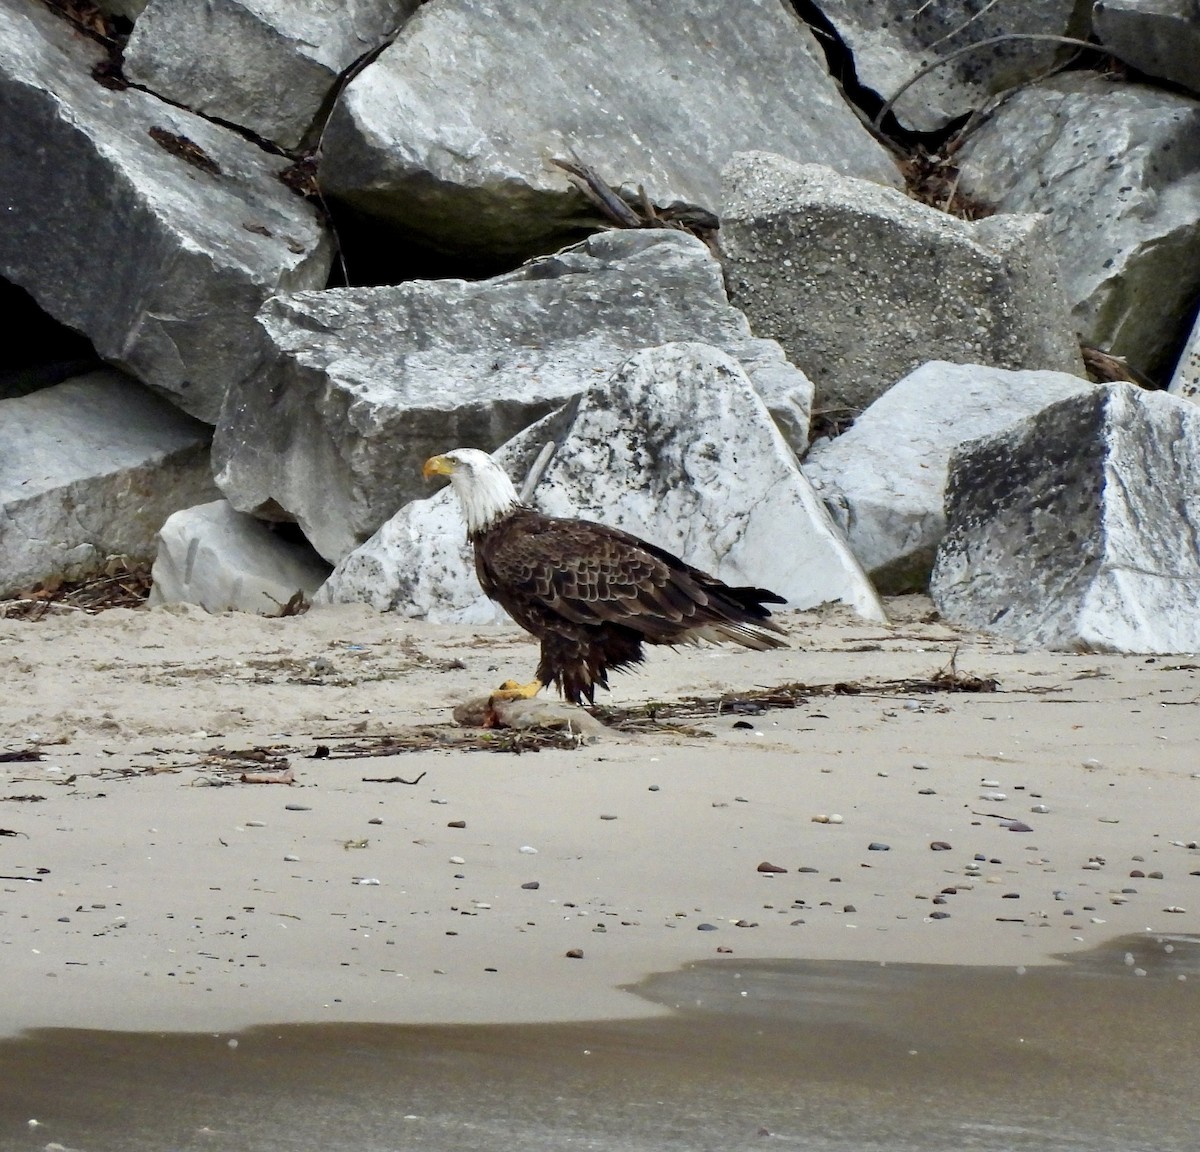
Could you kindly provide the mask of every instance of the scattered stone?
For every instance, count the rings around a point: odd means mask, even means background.
[[[1011,832],[1022,833],[1033,832],[1032,827],[1022,821],[1013,819],[1014,820],[1005,820],[1000,822],[1001,827]]]
[[[759,873],[780,874],[786,873],[789,869],[764,861],[757,865],[757,870]]]
[[[734,923],[734,927],[745,928],[755,928],[759,926],[758,922],[752,922],[744,919],[740,919]]]
[[[456,820],[446,823],[448,828],[465,829],[467,826],[466,821],[462,820]]]
[[[935,795],[937,794],[935,790],[931,788],[924,788],[919,790],[918,791],[918,795]]]
[[[702,922],[697,925],[697,931],[717,931],[717,926],[707,922]]]
[[[613,821],[618,819],[617,815],[607,814],[601,814],[599,818],[603,821]]]
[[[448,862],[455,865],[462,865],[466,863],[465,857],[457,856],[452,856],[448,858]]]
[[[578,948],[571,948],[565,954],[565,958],[580,959],[584,958],[584,953],[582,949]]]
[[[1044,804],[1038,804],[1031,807],[1030,812],[1037,814],[1046,814],[1050,812],[1050,808]]]
[[[310,811],[311,807],[310,806],[298,803],[289,803],[284,805],[285,810],[290,811]]]
[[[1186,908],[1175,905],[1171,905],[1164,908],[1163,911],[1167,913],[1180,914],[1186,913]]]
[[[880,842],[874,842],[874,841],[868,844],[868,850],[877,852],[890,851],[890,845]]]
[[[948,842],[939,840],[930,843],[930,849],[934,851],[944,851],[951,850],[952,846]]]
[[[536,881],[531,881],[521,884],[521,888],[525,890],[538,890],[540,887],[540,882]]]
[[[934,920],[950,919],[950,913],[942,910],[938,910],[930,913],[929,919]]]

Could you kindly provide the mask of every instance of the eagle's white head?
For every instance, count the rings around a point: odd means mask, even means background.
[[[460,448],[435,456],[424,462],[423,474],[427,480],[438,475],[448,477],[461,503],[466,520],[468,536],[474,539],[507,515],[520,504],[519,496],[510,478],[488,453],[472,448]]]

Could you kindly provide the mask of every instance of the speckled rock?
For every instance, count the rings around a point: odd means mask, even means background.
[[[548,515],[584,517],[617,526],[653,542],[732,584],[751,584],[772,589],[798,608],[841,599],[868,619],[883,620],[883,612],[874,591],[795,462],[794,456],[741,367],[721,350],[700,344],[674,344],[635,353],[609,380],[504,445],[495,455],[518,484],[546,442],[559,446],[533,491],[532,503]],[[364,601],[378,608],[443,622],[479,622],[503,617],[480,593],[458,503],[449,489],[407,506],[338,566],[317,598],[319,602]]]
[[[968,443],[952,459],[946,501],[947,528],[934,569],[930,590],[940,612],[951,622],[995,632],[1024,644],[1067,650],[1167,653],[1200,652],[1200,407],[1160,392],[1147,392],[1127,384],[1110,384],[1056,403],[998,435]]]
[[[732,300],[746,313],[756,334],[779,340],[790,360],[813,378],[817,409],[861,411],[899,378],[925,361],[937,359],[1013,368],[1082,372],[1079,351],[1042,219],[1031,216],[997,216],[970,224],[918,203],[897,191],[769,154],[751,153],[737,155],[725,169],[722,239]]]
[[[1200,9],[1194,0],[1097,0],[1093,8],[1093,30],[1104,47],[1122,60],[1149,76],[1169,81],[1200,95]]]

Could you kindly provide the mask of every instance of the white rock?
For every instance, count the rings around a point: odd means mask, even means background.
[[[390,47],[343,90],[323,135],[322,189],[391,224],[411,242],[478,261],[489,257],[514,260],[576,240],[583,222],[596,217],[549,159],[577,153],[613,185],[643,186],[657,204],[684,200],[715,210],[721,166],[734,151],[760,147],[810,158],[865,178],[899,185],[892,157],[865,131],[830,77],[823,55],[806,26],[780,0],[740,0],[735,7],[713,0],[673,0],[667,18],[659,0],[600,0],[555,5],[551,18],[542,0],[443,0],[420,8]]]
[[[103,370],[24,396],[0,400],[0,595],[9,595],[52,577],[77,578],[99,569],[109,554],[147,560],[155,555],[155,534],[172,511],[216,496],[209,471],[208,442],[210,430],[115,370]]]
[[[302,592],[308,601],[329,575],[329,566],[307,546],[284,539],[263,522],[236,511],[223,499],[176,512],[166,521],[159,534],[158,551],[152,571],[151,605],[184,602],[198,604],[211,613],[232,610],[275,616],[296,592]]]
[[[1065,650],[1172,653],[1200,650],[1200,409],[1161,392],[1146,392],[1127,384],[1113,384],[1058,402],[998,435],[966,444],[952,459],[946,501],[947,529],[934,569],[930,590],[941,613],[952,622],[1001,634],[1022,644]]]
[[[936,549],[945,529],[944,500],[950,454],[966,441],[995,433],[1057,400],[1096,387],[1079,376],[1056,372],[1013,371],[970,364],[926,363],[890,388],[840,437],[815,443],[802,465],[842,529],[853,552],[879,590],[885,594],[925,590]]]
[[[884,619],[878,598],[802,473],[765,407],[736,362],[717,349],[698,344],[673,344],[636,353],[607,383],[592,389],[564,412],[526,430],[495,454],[518,481],[546,441],[560,445],[536,489],[533,504],[548,515],[584,517],[611,524],[651,541],[729,583],[769,588],[801,608],[841,599],[868,619]],[[404,508],[367,543],[340,563],[317,597],[318,602],[364,601],[376,607],[440,621],[478,621],[497,618],[497,611],[480,593],[458,503],[448,489]]]
[[[740,360],[799,452],[806,443],[811,383],[785,360],[777,343],[752,337],[746,318],[726,301],[720,266],[701,242],[683,233],[645,230],[601,233],[575,249],[531,263],[510,274],[482,282],[422,281],[387,287],[300,293],[271,301],[258,317],[273,345],[258,374],[232,386],[213,445],[217,482],[237,509],[277,519],[280,506],[296,519],[319,552],[334,563],[361,544],[404,504],[427,494],[420,467],[431,454],[464,444],[492,450],[595,383],[604,381],[634,350],[675,340],[704,339]]]
[[[1080,353],[1043,219],[1033,216],[997,216],[970,223],[918,203],[899,191],[841,175],[828,168],[762,153],[736,155],[726,168],[721,234],[731,298],[746,314],[756,335],[778,340],[790,360],[809,374],[817,390],[816,409],[861,411],[895,381],[925,361],[936,360],[1082,373]]]

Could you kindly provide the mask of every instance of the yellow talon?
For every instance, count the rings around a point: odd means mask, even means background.
[[[544,686],[541,681],[535,679],[525,684],[521,684],[514,680],[507,680],[489,697],[490,701],[503,700],[533,699]]]

